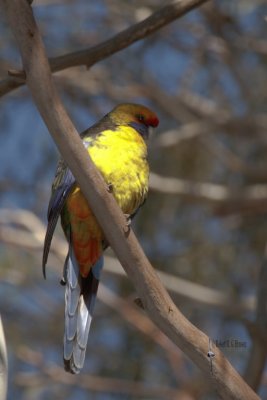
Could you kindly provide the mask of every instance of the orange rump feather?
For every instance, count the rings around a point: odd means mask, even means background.
[[[102,253],[102,243],[104,236],[102,231],[84,197],[79,188],[75,188],[68,198],[66,204],[70,216],[71,234],[71,238],[76,258],[80,268],[80,272],[83,277],[87,277],[91,268],[97,261],[100,257]]]

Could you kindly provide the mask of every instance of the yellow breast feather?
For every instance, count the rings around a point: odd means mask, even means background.
[[[148,188],[148,181],[149,169],[147,161],[147,150],[146,143],[138,132],[133,128],[125,126],[120,126],[115,131],[109,130],[103,131],[88,147],[88,151],[93,161],[101,173],[108,184],[112,184],[112,188],[114,196],[123,212],[127,214],[132,214],[143,202],[147,194]],[[84,137],[84,142],[88,141]]]

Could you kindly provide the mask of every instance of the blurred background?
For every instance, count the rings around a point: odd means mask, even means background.
[[[161,122],[150,142],[149,153],[151,176],[149,198],[134,221],[134,229],[146,253],[177,305],[189,320],[202,330],[219,346],[233,365],[260,394],[262,398],[267,398],[265,359],[267,351],[266,280],[265,247],[267,236],[267,138],[266,134],[267,82],[267,13],[265,0],[220,1],[210,2],[152,35],[90,68],[76,67],[54,74],[55,82],[68,112],[79,131],[83,131],[120,102],[139,102],[147,105],[157,113]],[[9,365],[9,399],[97,399],[217,399],[216,395],[201,373],[146,317],[134,303],[135,291],[112,252],[108,251],[89,341],[84,371],[77,377],[64,373],[62,358],[64,303],[64,288],[59,284],[66,250],[66,245],[59,225],[48,264],[47,281],[43,279],[41,269],[42,247],[50,188],[58,157],[58,152],[31,99],[28,88],[22,87],[0,98],[0,308],[7,340]],[[160,0],[131,1],[111,0],[92,2],[85,0],[35,0],[32,5],[50,57],[57,56],[93,46],[148,16],[162,5]],[[5,80],[8,68],[20,68],[20,59],[14,40],[1,14],[0,37],[1,58],[0,67],[1,80]]]

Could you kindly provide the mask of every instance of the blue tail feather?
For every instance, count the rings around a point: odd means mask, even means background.
[[[66,371],[76,374],[79,373],[84,363],[85,356],[89,332],[96,298],[100,275],[103,265],[103,255],[91,269],[88,277],[84,278],[80,275],[79,268],[76,258],[71,245],[70,246],[69,254],[66,263],[66,281],[65,304],[65,322],[64,345],[64,362]]]

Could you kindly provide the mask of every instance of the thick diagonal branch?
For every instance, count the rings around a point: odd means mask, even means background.
[[[31,92],[36,105],[40,112],[60,151],[80,185],[83,192],[106,235],[107,239],[133,283],[143,303],[145,310],[156,325],[200,367],[223,399],[258,399],[258,397],[244,381],[218,349],[214,347],[213,369],[207,356],[209,341],[208,337],[189,322],[175,306],[143,252],[132,230],[128,229],[125,219],[114,198],[108,191],[102,178],[90,159],[54,88],[50,70],[43,43],[36,24],[30,7],[26,0],[1,0],[9,20],[10,26],[18,42],[27,78],[27,84]],[[180,1],[178,6],[182,7],[183,1]]]

